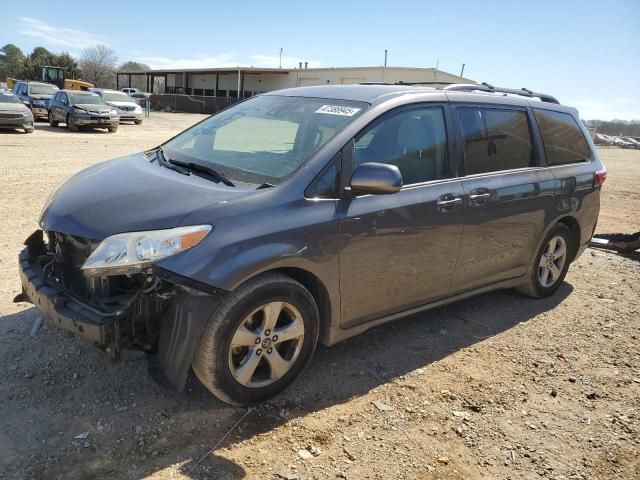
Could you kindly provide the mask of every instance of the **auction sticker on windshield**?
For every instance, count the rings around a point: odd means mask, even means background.
[[[328,105],[323,105],[314,112],[316,113],[320,113],[333,115],[352,116],[361,110],[360,108],[350,107],[346,106]]]

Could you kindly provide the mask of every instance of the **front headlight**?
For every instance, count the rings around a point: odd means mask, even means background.
[[[134,273],[141,271],[156,261],[184,251],[198,244],[212,229],[212,225],[199,225],[163,230],[124,233],[111,236],[102,241],[96,249],[85,262],[81,269],[88,275],[112,275]]]
[[[142,111],[142,110],[141,106],[137,105],[136,105],[134,109],[134,112],[137,113],[141,113]]]
[[[115,109],[113,109],[108,113],[111,115],[117,115],[118,113],[119,112]]]

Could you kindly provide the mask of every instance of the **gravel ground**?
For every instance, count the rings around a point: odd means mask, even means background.
[[[67,176],[90,164],[153,146],[203,117],[198,115],[156,113],[141,126],[122,125],[117,133],[73,133],[39,123],[35,134],[0,132],[0,213],[2,233],[0,256],[0,478],[51,479],[270,479],[420,479],[640,479],[640,304],[640,258],[588,250],[571,268],[563,286],[554,297],[536,301],[505,291],[488,294],[384,326],[332,348],[320,347],[309,369],[291,388],[271,402],[252,409],[232,408],[217,401],[192,377],[183,394],[161,389],[147,375],[145,355],[125,351],[123,363],[113,364],[86,343],[46,324],[35,338],[28,336],[38,312],[27,303],[13,304],[11,299],[19,292],[16,261],[23,239],[36,228],[39,211],[51,189]],[[599,152],[610,173],[604,189],[599,233],[630,232],[640,230],[640,151],[604,149]],[[197,463],[214,446],[215,451]]]

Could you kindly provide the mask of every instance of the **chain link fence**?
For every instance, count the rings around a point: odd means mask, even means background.
[[[241,99],[229,97],[221,97],[198,95],[176,94],[154,94],[150,96],[151,104],[151,110],[157,111],[191,113],[213,114],[239,101]]]

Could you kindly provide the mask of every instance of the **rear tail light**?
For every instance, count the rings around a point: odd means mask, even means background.
[[[598,186],[600,188],[602,187],[605,181],[607,176],[607,172],[606,169],[601,169],[603,170],[599,170],[594,173],[594,180],[595,182]]]

